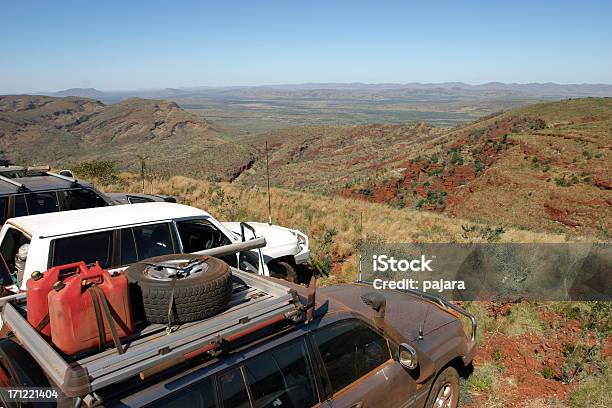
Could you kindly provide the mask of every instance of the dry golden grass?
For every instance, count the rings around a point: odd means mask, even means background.
[[[273,223],[301,230],[309,235],[314,259],[328,257],[328,262],[333,265],[331,281],[342,281],[355,279],[357,271],[357,245],[361,239],[374,239],[384,242],[420,242],[427,243],[450,242],[485,242],[485,238],[475,237],[464,238],[462,225],[473,224],[465,220],[451,218],[441,215],[406,209],[394,209],[385,205],[331,196],[319,195],[273,188],[271,194]],[[166,180],[156,180],[152,183],[147,183],[146,192],[174,195],[178,202],[204,209],[220,220],[227,221],[244,220],[266,222],[268,217],[266,189],[246,187],[227,183],[214,183],[176,176]],[[515,229],[507,229],[500,236],[499,242],[566,242],[567,236],[547,234]],[[140,192],[142,187],[137,176],[122,173],[115,184],[100,186],[104,191],[123,191]]]

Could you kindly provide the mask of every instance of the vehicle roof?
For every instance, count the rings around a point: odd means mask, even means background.
[[[199,216],[209,216],[208,212],[192,207],[175,203],[161,202],[152,202],[127,205],[120,205],[41,214],[12,218],[6,222],[28,233],[33,237],[48,237],[117,227],[159,221],[166,221],[172,219]]]
[[[37,175],[35,176],[28,176],[11,178],[10,180],[16,183],[22,184],[27,190],[20,190],[17,185],[0,179],[0,195],[9,195],[21,193],[34,192],[65,189],[81,187],[91,187],[91,184],[82,181],[78,181],[78,186],[76,186],[70,181],[57,177],[46,175]]]

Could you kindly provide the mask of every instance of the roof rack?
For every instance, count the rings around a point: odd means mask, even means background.
[[[79,183],[77,179],[70,177],[58,174],[53,172],[47,171],[46,171],[42,173],[44,174],[53,177],[59,178],[65,181],[66,181],[70,182],[73,187],[75,187],[79,186]]]
[[[95,392],[113,384],[138,375],[143,379],[205,354],[217,355],[224,344],[230,343],[263,329],[284,321],[296,323],[306,320],[306,310],[295,290],[259,276],[232,268],[233,292],[227,310],[210,318],[181,325],[175,331],[167,331],[167,324],[138,325],[134,333],[122,341],[125,351],[120,356],[115,348],[73,356],[63,355],[44,339],[26,320],[25,303],[25,293],[0,298],[0,315],[23,347],[36,361],[49,378],[69,397],[85,397],[97,399]],[[249,241],[233,244],[200,253],[221,255],[265,246],[265,239],[260,238]]]
[[[18,191],[26,191],[27,189],[25,185],[21,183],[15,181],[7,177],[3,176],[0,175],[0,181],[2,181],[13,185],[17,187]]]

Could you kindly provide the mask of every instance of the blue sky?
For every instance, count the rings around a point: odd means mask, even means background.
[[[437,1],[426,2],[394,1],[365,2],[357,1],[193,1],[22,1],[0,1],[0,93],[47,91],[76,87],[94,87],[102,90],[174,87],[322,82],[433,82],[456,81],[479,83],[492,81],[513,82],[612,83],[612,2]]]

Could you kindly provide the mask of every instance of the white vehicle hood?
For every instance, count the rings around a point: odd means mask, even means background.
[[[298,231],[275,225],[270,225],[266,223],[254,222],[246,222],[255,229],[256,236],[259,237],[263,236],[266,241],[266,246],[261,249],[267,263],[272,257],[272,259],[284,256],[295,256],[303,250],[298,239],[298,235],[305,235]],[[239,222],[223,222],[222,224],[228,229],[235,234],[237,239],[241,239],[240,236],[241,230]],[[245,228],[245,236],[247,240],[253,238],[253,233]]]

